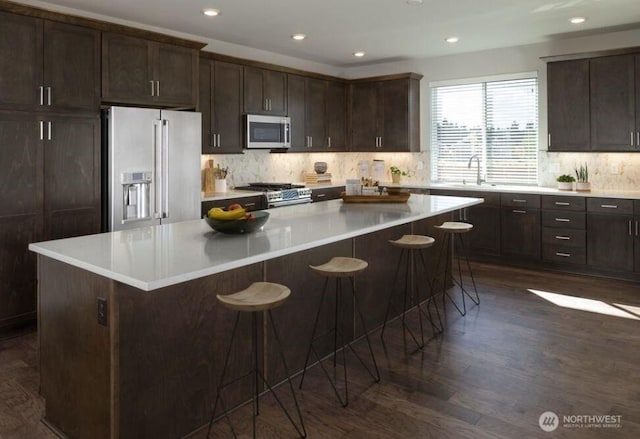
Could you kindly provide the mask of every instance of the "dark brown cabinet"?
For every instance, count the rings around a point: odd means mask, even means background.
[[[197,102],[198,78],[198,50],[190,48],[160,43],[124,35],[104,32],[102,39],[102,101],[110,103],[118,103],[162,106],[182,108],[195,108]]]
[[[0,13],[0,89],[0,108],[31,111],[43,111],[98,110],[100,102],[100,35],[98,31],[83,27],[6,13]]]
[[[501,197],[501,254],[504,256],[512,256],[529,259],[540,259],[541,255],[541,230],[540,199],[540,195],[503,193]]]
[[[588,198],[587,203],[587,264],[593,267],[616,271],[634,271],[634,231],[633,201],[622,199],[596,198]]]
[[[287,76],[285,73],[254,67],[244,66],[244,111],[247,113],[280,115],[287,116]]]
[[[591,136],[592,149],[600,151],[629,151],[638,150],[636,143],[637,132],[636,127],[636,93],[635,89],[636,73],[635,64],[636,55],[620,55],[595,58],[590,60]]]
[[[589,59],[548,63],[547,69],[548,134],[548,151],[586,151],[590,150],[589,74]]]
[[[357,82],[351,85],[351,149],[355,151],[372,151],[407,152],[418,151],[420,147],[419,136],[419,81],[422,76],[411,74],[408,78],[366,82]]]
[[[202,150],[204,154],[243,153],[243,66],[225,62],[200,59],[200,68],[199,107],[202,114]]]
[[[586,229],[585,198],[581,197],[542,195],[542,254],[545,261],[564,264],[578,264],[582,265],[586,263]]]
[[[341,198],[341,194],[345,191],[345,187],[343,185],[338,187],[314,188],[312,188],[312,202],[328,201]]]
[[[345,147],[346,106],[344,85],[336,82],[304,77],[290,74],[287,79],[287,101],[288,113],[291,120],[291,147],[288,151],[295,152],[344,151]]]
[[[636,273],[640,273],[640,200],[634,200],[634,222],[633,226],[634,240],[634,270]]]

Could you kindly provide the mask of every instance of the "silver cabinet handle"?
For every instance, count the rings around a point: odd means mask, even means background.
[[[313,138],[314,137],[310,136],[310,147],[313,148]]]
[[[243,207],[248,208],[246,207],[251,207],[255,206],[255,202],[251,202],[253,203],[245,203],[244,202]]]
[[[561,240],[570,240],[571,238],[567,236],[557,236],[559,235],[555,236],[556,239]]]
[[[628,223],[628,235],[631,236],[632,236],[632,220],[629,220]]]
[[[636,134],[637,140],[636,144],[639,148],[640,146],[640,132],[639,130]]]
[[[603,204],[601,204],[601,208],[608,208],[617,209],[618,207],[617,205]]]
[[[524,214],[525,214],[528,212],[524,210],[512,210],[513,213]]]
[[[52,123],[53,122],[49,121],[47,123],[47,140],[52,140]]]
[[[44,86],[39,86],[40,100],[40,105],[43,106],[44,104]]]
[[[52,88],[48,86],[47,89],[47,105],[50,106],[52,105]]]
[[[211,135],[213,139],[213,146],[214,148],[217,147],[217,138],[215,133],[212,133]]]
[[[217,137],[217,146],[220,147],[221,147],[221,136],[218,132]]]
[[[635,221],[635,236],[639,236],[639,221]]]
[[[555,204],[555,205],[560,206],[569,206],[572,205],[568,202],[560,202],[556,201]]]
[[[632,130],[630,133],[630,143],[633,148],[634,145],[634,134]]]
[[[44,121],[39,121],[40,135],[40,140],[44,140]]]
[[[548,133],[548,147],[551,147],[551,133]]]
[[[527,203],[527,200],[523,199],[513,199],[512,202],[517,203]]]
[[[328,140],[328,148],[331,148],[331,138],[329,135]]]
[[[556,256],[565,257],[571,257],[571,254],[567,253],[560,252],[556,252],[555,254]]]
[[[571,220],[567,218],[555,218],[555,221],[558,222],[570,222]]]
[[[384,137],[380,136],[380,148],[383,148],[383,138]]]
[[[319,193],[321,194],[317,194],[316,197],[318,198],[322,198],[326,196],[326,194],[324,193]]]
[[[152,80],[149,81],[151,85],[151,96],[155,96],[155,94],[154,81]]]
[[[160,81],[156,81],[156,96],[160,96]]]

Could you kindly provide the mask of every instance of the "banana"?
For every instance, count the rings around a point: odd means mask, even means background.
[[[213,208],[208,211],[208,216],[209,218],[223,221],[234,220],[240,219],[245,217],[246,210],[243,208],[236,209],[229,211],[225,211],[220,208]]]

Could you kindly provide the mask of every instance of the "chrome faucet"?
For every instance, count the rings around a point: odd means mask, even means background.
[[[481,184],[484,180],[481,179],[480,172],[480,162],[479,157],[476,153],[470,157],[468,164],[468,168],[471,168],[471,166],[473,159],[476,159],[477,163],[477,185],[481,185]]]

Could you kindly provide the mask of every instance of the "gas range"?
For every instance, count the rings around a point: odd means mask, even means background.
[[[295,204],[311,203],[311,198],[312,190],[302,185],[296,185],[288,183],[249,183],[248,186],[235,187],[236,190],[244,190],[264,192],[267,200],[267,204],[269,208]]]

